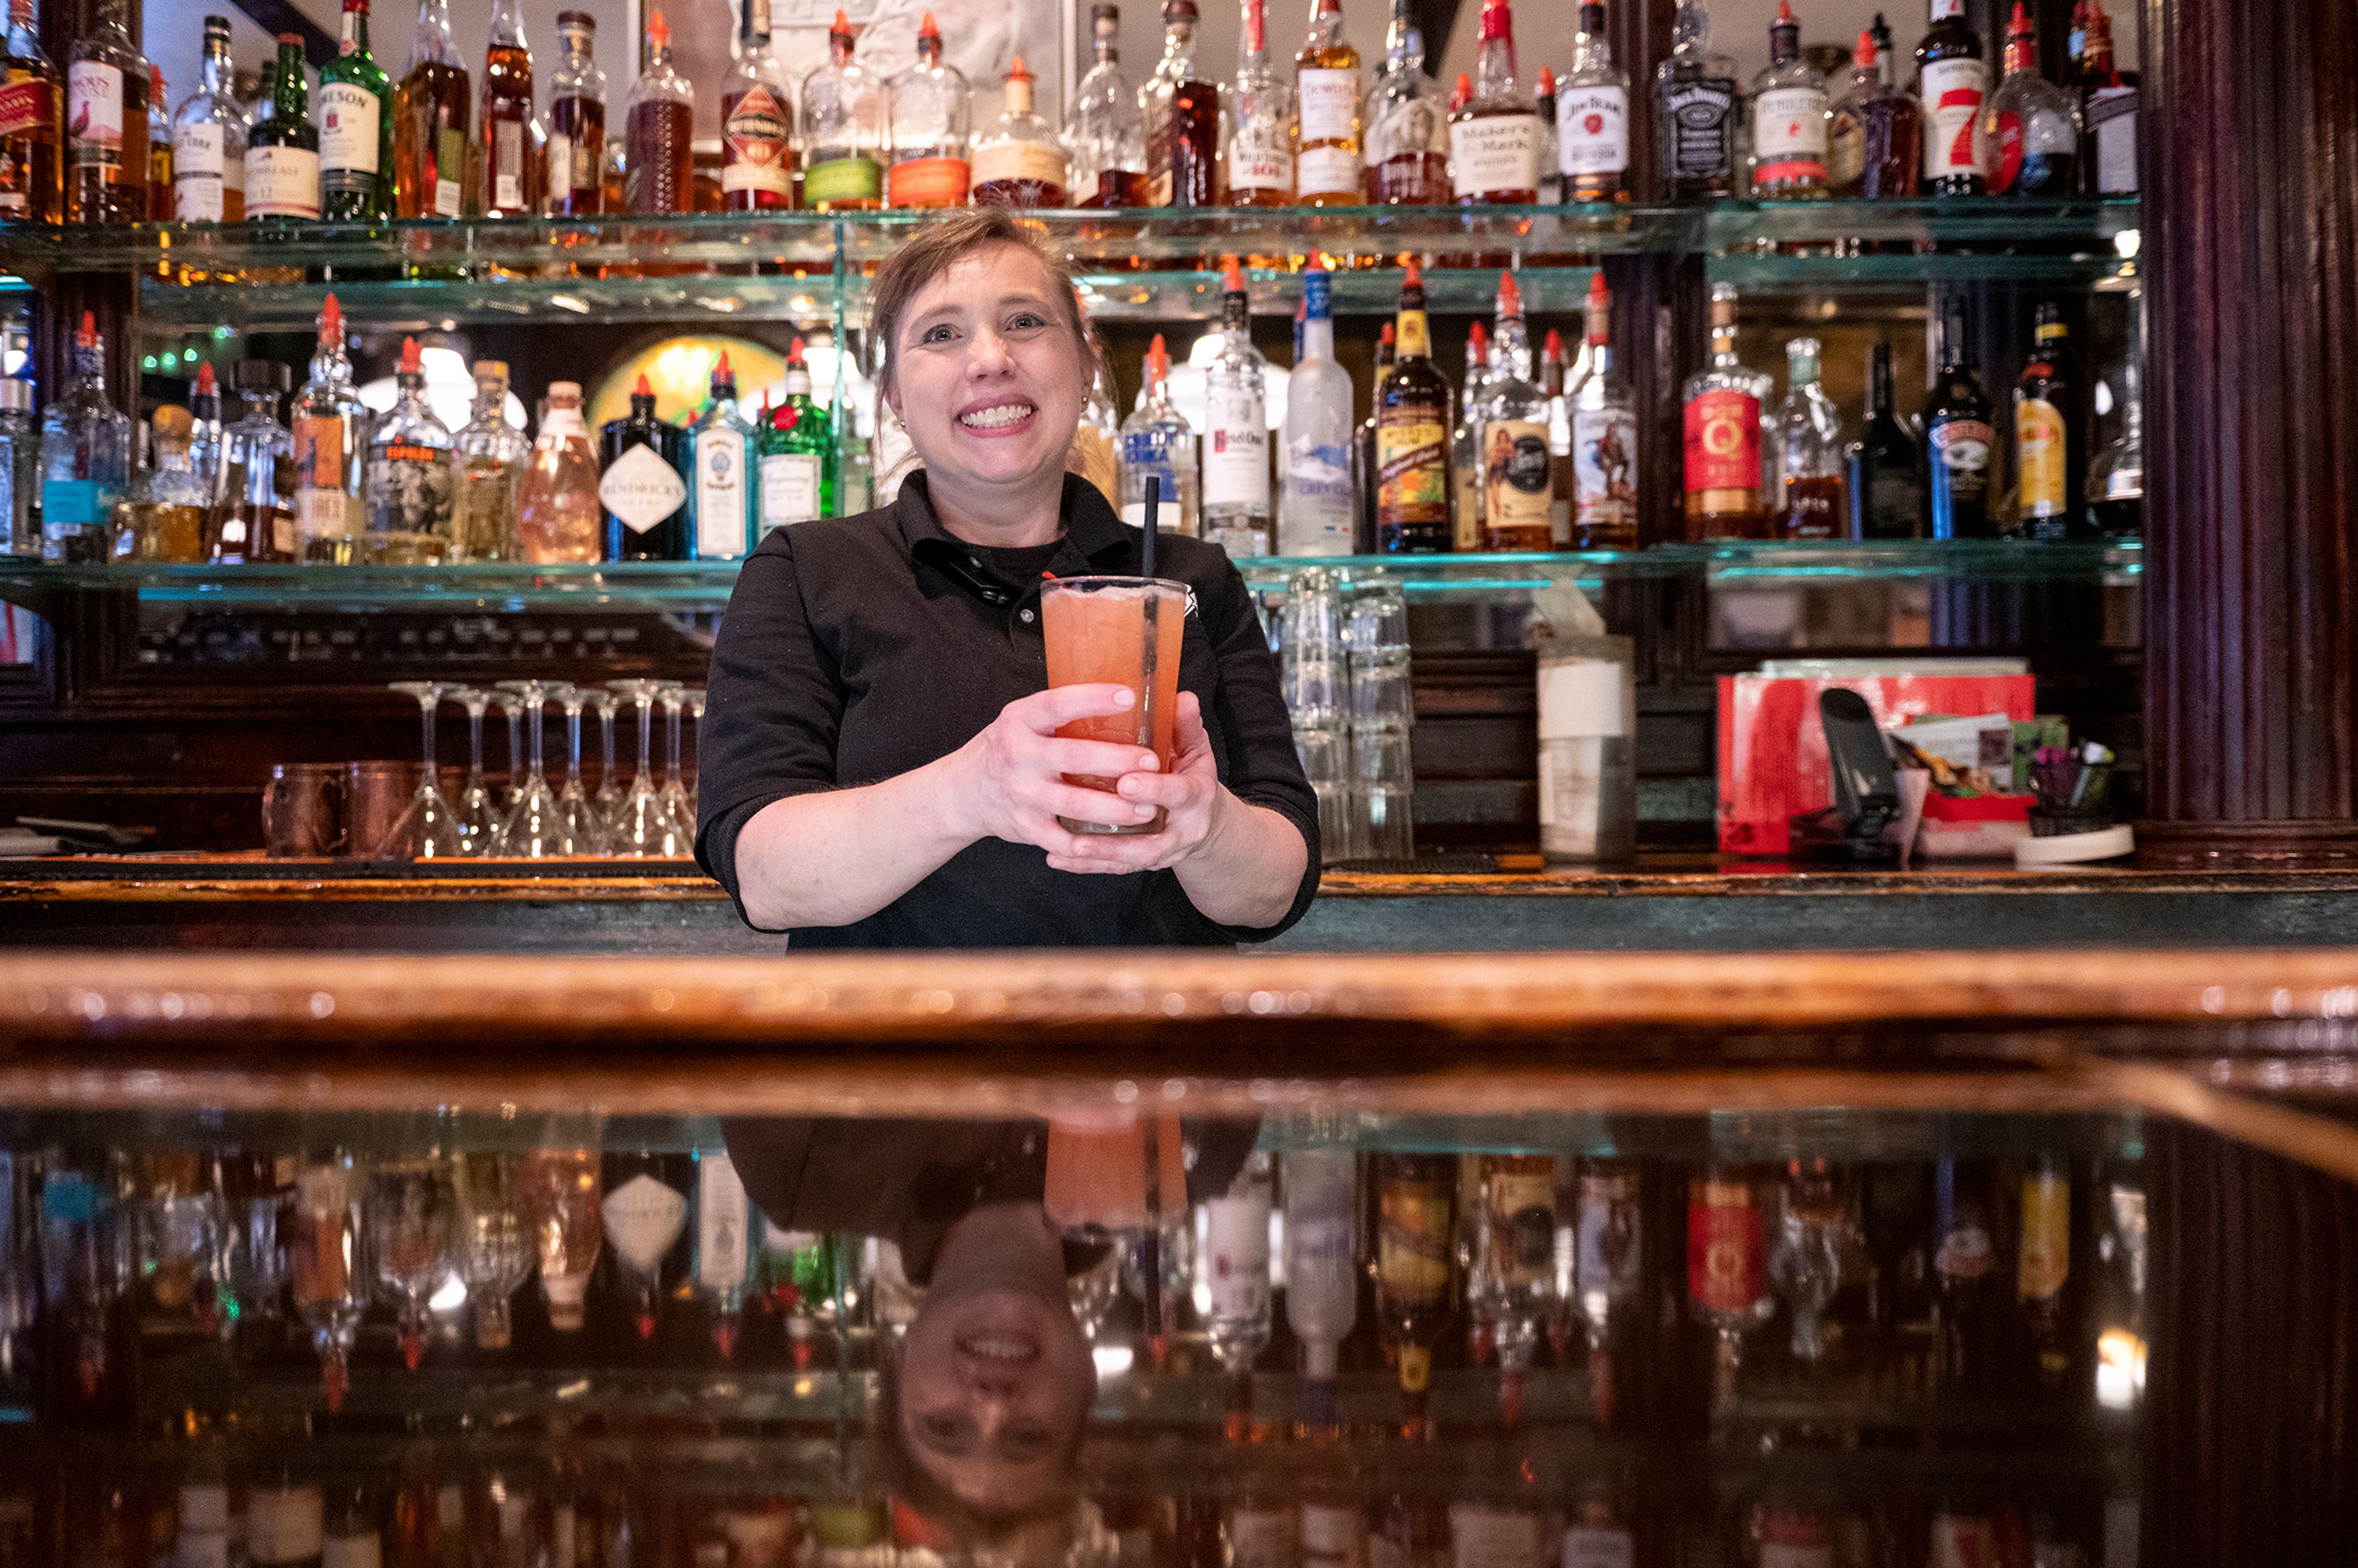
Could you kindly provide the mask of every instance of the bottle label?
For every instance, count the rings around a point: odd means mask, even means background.
[[[694,454],[697,491],[695,548],[698,559],[721,560],[737,558],[746,551],[746,438],[741,431],[715,425],[695,435]]]
[[[1212,1314],[1220,1318],[1255,1320],[1268,1314],[1271,1297],[1270,1205],[1261,1197],[1222,1197],[1206,1202],[1206,1252]]]
[[[1203,503],[1206,508],[1239,507],[1266,514],[1271,496],[1269,440],[1263,397],[1259,388],[1213,388],[1206,398],[1208,430],[1203,455]]]
[[[1784,1509],[1764,1509],[1758,1519],[1760,1568],[1835,1568],[1833,1533],[1823,1519],[1816,1515]]]
[[[1669,126],[1670,178],[1676,180],[1722,180],[1731,175],[1733,157],[1733,108],[1737,92],[1733,79],[1708,77],[1674,84],[1663,97],[1663,112]]]
[[[322,1494],[318,1487],[299,1486],[278,1488],[256,1486],[248,1496],[246,1556],[255,1564],[307,1563],[320,1558],[322,1552],[324,1510]]]
[[[1634,483],[1637,422],[1633,413],[1621,407],[1598,410],[1575,410],[1572,416],[1573,456],[1575,476],[1574,517],[1583,530],[1612,530],[1634,528],[1638,519]]]
[[[1482,427],[1485,527],[1495,529],[1549,529],[1552,495],[1551,454],[1545,423],[1528,420],[1489,420]]]
[[[1554,1181],[1552,1169],[1538,1172],[1495,1170],[1486,1174],[1486,1201],[1491,1230],[1489,1266],[1495,1283],[1509,1288],[1532,1288],[1552,1281],[1554,1232]],[[1539,522],[1545,526],[1544,508]]]
[[[876,160],[862,155],[831,159],[811,165],[805,172],[804,193],[806,202],[845,202],[878,200],[882,190],[882,171]]]
[[[1231,192],[1272,191],[1289,199],[1294,188],[1291,149],[1283,139],[1284,126],[1277,123],[1264,123],[1247,126],[1234,136],[1227,152],[1228,185]]]
[[[1066,179],[1066,159],[1060,144],[1050,141],[1025,141],[1008,139],[974,148],[972,179],[976,186],[997,182],[1027,183],[1062,189]]]
[[[1688,1225],[1688,1287],[1691,1299],[1707,1314],[1732,1314],[1750,1312],[1764,1293],[1764,1241],[1761,1214],[1747,1187],[1736,1183],[1705,1182],[1700,1200],[1690,1201]]]
[[[2093,144],[2096,189],[2101,195],[2135,194],[2140,189],[2136,153],[2138,91],[2131,87],[2106,87],[2093,92],[2088,103],[2089,132]]]
[[[2017,1287],[2021,1301],[2042,1302],[2055,1298],[2065,1286],[2069,1271],[2070,1233],[2070,1183],[2066,1177],[2056,1172],[2038,1172],[2025,1177],[2021,1189],[2022,1224],[2018,1259]]]
[[[790,112],[768,85],[756,82],[729,107],[723,127],[723,166],[720,183],[724,194],[743,191],[767,193],[784,200],[791,195],[791,177],[788,155]]]
[[[70,162],[77,168],[99,168],[109,184],[120,177],[124,153],[124,116],[123,72],[116,67],[94,61],[76,61],[70,66],[68,119]]]
[[[1229,1508],[1228,1515],[1228,1568],[1292,1568],[1297,1557],[1297,1515],[1292,1509],[1238,1503]]]
[[[1923,177],[1928,180],[1982,176],[1987,171],[1980,125],[1981,114],[1987,89],[1987,70],[1984,61],[1969,59],[1951,59],[1928,63],[1920,71],[1925,130]]]
[[[1576,1233],[1576,1286],[1585,1309],[1595,1316],[1593,1303],[1609,1303],[1633,1296],[1638,1290],[1640,1245],[1638,1184],[1632,1176],[1613,1174],[1583,1176],[1580,1186],[1580,1207]]]
[[[760,459],[761,528],[764,534],[772,528],[817,518],[819,514],[821,462],[817,455],[795,453],[765,454]]]
[[[9,81],[0,88],[0,136],[10,136],[38,128],[55,129],[54,88],[49,81],[34,77]]]
[[[1325,141],[1345,142],[1357,163],[1358,134],[1358,73],[1355,70],[1310,67],[1297,72],[1297,91],[1299,104],[1299,140],[1303,145]]]
[[[1965,12],[1964,0],[1931,0],[1929,15],[1931,21],[1936,22],[1952,17],[1962,18]]]
[[[887,170],[887,205],[897,207],[934,207],[960,205],[966,203],[973,177],[968,160],[952,157],[933,157],[898,162]]]
[[[1864,178],[1866,160],[1866,127],[1855,110],[1845,105],[1833,113],[1827,155],[1827,173],[1830,183],[1838,190],[1847,189],[1857,185]]]
[[[448,450],[409,441],[388,441],[371,445],[367,472],[368,501],[375,532],[449,535],[453,498],[454,474]]]
[[[601,1209],[605,1236],[622,1260],[643,1272],[653,1271],[677,1240],[684,1229],[688,1206],[687,1196],[651,1174],[641,1173],[605,1195]],[[650,449],[638,446],[633,452],[650,452]]]
[[[698,1284],[718,1292],[741,1286],[748,1275],[750,1206],[747,1193],[730,1156],[722,1151],[705,1151],[698,1159],[697,1240],[695,1271]]]
[[[1446,450],[1447,430],[1439,423],[1379,424],[1377,441],[1379,518],[1401,522],[1445,523],[1449,503]]]
[[[336,513],[331,532],[343,531],[343,502],[345,492],[345,420],[336,416],[297,415],[292,421],[291,454],[299,511],[303,497],[319,492],[333,497]]]
[[[1987,1275],[1995,1265],[1995,1249],[1988,1232],[1971,1213],[1961,1213],[1941,1238],[1933,1261],[1936,1273],[1944,1280],[1963,1282],[1977,1281]]]
[[[559,135],[551,137],[547,145],[548,191],[553,200],[566,199],[576,188],[574,178],[576,146],[570,136]]]
[[[222,124],[205,120],[177,127],[173,137],[175,217],[183,222],[222,222],[225,216],[225,137]]]
[[[118,493],[115,488],[91,480],[45,480],[41,485],[42,514],[45,537],[61,538],[75,531],[98,526],[109,519]]]
[[[600,482],[598,494],[602,506],[634,534],[644,534],[677,513],[688,492],[676,470],[651,445],[642,444],[630,448],[607,469]]]
[[[1346,447],[1319,443],[1309,438],[1298,438],[1287,446],[1284,455],[1284,484],[1279,525],[1283,535],[1282,552],[1291,555],[1350,554],[1355,530],[1357,511],[1350,473],[1350,453]]]
[[[1934,425],[1928,435],[1934,460],[1940,466],[1952,494],[1968,499],[1979,498],[1985,492],[1995,433],[1988,424],[1976,420],[1958,419]]]
[[[1301,199],[1321,196],[1346,196],[1357,200],[1360,192],[1360,164],[1358,153],[1347,146],[1331,146],[1307,148],[1299,155],[1295,173],[1296,186]]]
[[[1768,91],[1755,97],[1753,125],[1756,181],[1764,183],[1825,179],[1827,149],[1826,95],[1819,87],[1799,87]]]
[[[518,120],[502,119],[494,122],[489,153],[490,175],[489,206],[508,213],[520,212],[525,206],[524,157],[525,125]]]
[[[1537,114],[1514,113],[1451,122],[1451,166],[1455,193],[1459,200],[1477,199],[1495,192],[1535,191],[1540,130]]]
[[[1989,116],[1990,189],[1997,194],[2012,191],[2020,175],[2024,159],[2023,124],[2017,114],[2007,110]]]
[[[1628,1531],[1621,1529],[1573,1526],[1566,1530],[1563,1543],[1563,1568],[1633,1568],[1635,1558],[1633,1539]]]
[[[1690,494],[1711,492],[1756,491],[1761,479],[1759,401],[1748,393],[1729,389],[1717,389],[1700,394],[1686,405],[1683,422],[1685,488]]]
[[[366,191],[380,171],[380,135],[383,114],[379,96],[349,81],[323,82],[319,92],[319,163],[330,188],[341,191]]]
[[[248,147],[245,159],[247,216],[255,218],[274,216],[317,220],[320,211],[319,155],[305,148],[265,146]]]
[[[1560,170],[1566,178],[1624,174],[1628,168],[1628,89],[1615,85],[1580,86],[1567,84],[1559,91],[1557,104]]]
[[[2045,399],[2025,398],[2017,404],[2016,413],[2020,511],[2028,518],[2050,518],[2062,516],[2066,506],[2067,438],[2061,412]]]
[[[1537,1513],[1521,1509],[1457,1503],[1450,1508],[1454,1568],[1542,1568],[1548,1555],[1541,1542],[1541,1521]]]
[[[1422,309],[1401,312],[1397,318],[1396,337],[1396,351],[1401,359],[1430,357],[1431,350],[1428,317]]]
[[[1405,1304],[1446,1305],[1454,1255],[1450,1189],[1440,1182],[1389,1181],[1380,1187],[1378,1242],[1378,1271],[1388,1314]]]
[[[433,216],[457,217],[462,214],[463,176],[467,153],[466,131],[462,125],[441,127],[437,140],[436,176],[433,196]]]

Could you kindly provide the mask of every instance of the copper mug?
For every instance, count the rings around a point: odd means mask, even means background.
[[[317,859],[335,854],[343,841],[344,768],[339,764],[309,763],[280,763],[273,766],[262,797],[262,821],[266,856],[276,859]]]
[[[395,761],[360,761],[344,765],[345,823],[344,855],[348,858],[373,860],[393,858],[400,851],[395,836],[417,789],[421,770],[418,764]]]

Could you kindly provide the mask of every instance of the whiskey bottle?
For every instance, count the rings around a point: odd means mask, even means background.
[[[319,133],[308,115],[308,90],[299,36],[291,33],[279,35],[272,114],[249,126],[245,159],[246,213],[254,220],[317,220],[320,215]]]
[[[1943,359],[1923,419],[1929,533],[1933,539],[1996,537],[1989,508],[1990,469],[1995,435],[1989,423],[1991,409],[1971,360],[1963,300],[1951,298],[1943,313]]]
[[[535,99],[533,62],[517,0],[494,0],[478,115],[476,147],[480,172],[471,206],[487,218],[529,215],[537,210],[539,192],[532,123]]]
[[[2016,459],[2019,530],[2037,539],[2080,537],[2087,533],[2080,488],[2080,444],[2072,435],[2074,397],[2069,365],[2068,330],[2058,305],[2049,301],[2037,308],[2032,351],[2014,390]]]
[[[1397,319],[1396,359],[1374,394],[1376,466],[1370,482],[1376,492],[1376,549],[1386,554],[1444,553],[1451,548],[1449,436],[1452,389],[1431,358],[1431,341],[1421,274],[1412,260],[1403,277]]]
[[[957,206],[968,203],[970,185],[981,180],[969,163],[969,90],[963,75],[941,60],[942,42],[932,15],[926,12],[917,35],[915,64],[892,81],[890,90],[891,155],[885,178],[886,204],[894,208]],[[1030,74],[1023,74],[1028,119]],[[980,161],[980,148],[975,147],[975,162]]]
[[[1558,83],[1552,68],[1542,66],[1535,87],[1534,107],[1539,122],[1539,148],[1537,157],[1538,200],[1542,205],[1560,205],[1564,200],[1556,119]]]
[[[1774,535],[1789,539],[1832,539],[1845,531],[1847,510],[1844,501],[1844,455],[1839,412],[1820,384],[1820,341],[1812,338],[1797,338],[1788,342],[1789,394],[1772,418],[1772,456],[1778,487]]]
[[[1761,534],[1762,411],[1771,384],[1769,378],[1745,366],[1736,351],[1736,290],[1724,283],[1713,288],[1710,322],[1714,355],[1709,363],[1687,381],[1683,390],[1684,501],[1688,538],[1697,541],[1724,537],[1752,538]]]
[[[1785,200],[1823,198],[1827,184],[1828,104],[1823,79],[1800,54],[1799,25],[1789,0],[1780,0],[1769,29],[1771,62],[1754,79],[1750,98],[1751,130],[1750,189],[1755,196]]]
[[[1922,168],[1922,124],[1920,109],[1914,96],[1887,81],[1884,56],[1872,29],[1861,31],[1855,50],[1848,89],[1832,110],[1828,160],[1830,194],[1842,199],[1878,199],[1912,196],[1918,190]]]
[[[1656,133],[1665,200],[1672,201],[1707,200],[1735,194],[1737,87],[1733,61],[1710,49],[1710,20],[1700,0],[1679,0],[1673,21],[1671,52],[1656,69],[1654,87]]]
[[[1223,274],[1223,341],[1206,373],[1206,425],[1203,458],[1203,503],[1205,536],[1236,557],[1273,553],[1269,438],[1265,397],[1265,361],[1251,341],[1249,300],[1241,270],[1234,257],[1228,257]]]
[[[1359,111],[1359,53],[1344,37],[1341,0],[1314,0],[1304,42],[1294,57],[1296,109],[1293,130],[1295,200],[1301,205],[1356,204],[1362,200],[1363,127]]]
[[[330,220],[373,220],[393,216],[392,155],[393,95],[389,80],[372,56],[369,40],[369,0],[343,0],[340,56],[321,70],[319,103],[321,216]]]
[[[362,1244],[358,1174],[352,1155],[340,1151],[302,1167],[295,1178],[294,1238],[288,1249],[292,1298],[297,1320],[308,1330],[320,1364],[323,1392],[330,1411],[339,1410],[349,1386],[349,1361],[367,1296],[353,1270],[368,1256]]]
[[[1586,1330],[1588,1371],[1593,1406],[1601,1428],[1612,1428],[1617,1405],[1615,1341],[1628,1332],[1643,1299],[1641,1281],[1642,1244],[1639,1172],[1634,1162],[1594,1158],[1581,1162],[1573,1226],[1572,1306]]]
[[[0,43],[0,218],[55,224],[63,207],[59,74],[40,46],[35,0],[9,0],[6,32]]]
[[[1635,549],[1639,545],[1638,427],[1634,400],[1610,344],[1610,297],[1601,269],[1593,280],[1586,305],[1586,367],[1567,395],[1574,485],[1571,547],[1583,550]]]
[[[189,438],[192,418],[187,410],[168,405],[157,410],[153,422],[153,467],[135,481],[125,500],[116,505],[118,534],[114,551],[114,558],[191,564],[204,559],[204,524],[210,500],[189,460]],[[124,533],[128,534],[129,553],[126,557]]]
[[[1361,118],[1365,138],[1364,200],[1374,204],[1443,205],[1452,199],[1448,168],[1449,111],[1435,83],[1426,72],[1423,38],[1412,18],[1411,0],[1393,0],[1385,59],[1368,88]]]
[[[452,520],[453,560],[498,563],[521,559],[518,509],[530,444],[506,416],[509,394],[508,367],[502,361],[478,360],[473,368],[476,394],[471,421],[454,438],[458,477]]]
[[[708,404],[687,431],[691,467],[695,475],[692,524],[697,560],[737,560],[748,552],[754,535],[754,430],[739,406],[736,375],[724,350],[711,374]]]
[[[149,67],[149,91],[146,103],[147,194],[147,219],[152,222],[168,222],[174,220],[173,155],[167,83],[159,66],[151,63]]]
[[[344,342],[345,328],[336,295],[328,295],[319,319],[318,341],[308,378],[290,408],[297,542],[300,559],[310,564],[352,564],[366,528],[362,474],[371,416],[354,390]]]
[[[1422,1428],[1434,1348],[1446,1336],[1455,1311],[1455,1167],[1446,1155],[1384,1153],[1375,1156],[1371,1178],[1377,1187],[1376,1311],[1387,1354],[1396,1360],[1406,1428]]]
[[[1145,490],[1149,479],[1160,480],[1160,495],[1168,530],[1191,537],[1200,535],[1195,433],[1171,401],[1167,382],[1170,362],[1162,334],[1153,338],[1144,360],[1142,382],[1138,406],[1120,428],[1121,510],[1124,520],[1134,526],[1143,526]]]
[[[227,18],[210,15],[204,21],[204,48],[199,88],[175,112],[172,124],[175,217],[183,222],[237,222],[244,218],[244,158],[247,128],[244,115],[233,96],[233,69],[230,50],[231,28]]]
[[[1488,382],[1479,426],[1482,500],[1480,548],[1495,552],[1546,552],[1552,543],[1551,454],[1549,448],[1547,399],[1532,380],[1532,357],[1519,290],[1511,272],[1501,272],[1497,302],[1496,373]]]
[[[673,63],[670,29],[660,9],[650,9],[644,35],[645,63],[632,86],[625,102],[623,210],[633,214],[659,214],[687,211],[693,209],[691,135],[695,98],[692,87]]]
[[[561,56],[550,80],[550,103],[544,184],[550,213],[562,216],[594,216],[604,211],[602,170],[606,146],[606,74],[594,59],[595,19],[586,12],[564,11],[557,18]]]
[[[363,555],[371,564],[438,565],[455,555],[452,523],[457,481],[453,436],[427,402],[420,351],[415,338],[405,338],[397,372],[395,402],[369,434],[365,474],[367,521]]]
[[[1265,38],[1265,0],[1244,0],[1237,75],[1222,100],[1228,205],[1281,208],[1293,204],[1294,186],[1290,134],[1291,96],[1271,67]]]
[[[1195,59],[1195,34],[1198,14],[1195,0],[1163,0],[1164,53],[1141,93],[1146,139],[1146,206],[1212,206],[1219,200],[1218,162],[1221,89],[1203,77]]]
[[[1517,87],[1511,12],[1507,0],[1485,0],[1480,21],[1480,40],[1471,100],[1450,118],[1450,157],[1455,197],[1461,203],[1529,204],[1537,199],[1540,124],[1534,107]]]
[[[1605,5],[1597,0],[1582,4],[1572,66],[1558,86],[1556,109],[1559,162],[1565,201],[1628,201],[1629,77],[1614,61],[1606,30]]]
[[[148,101],[152,70],[127,32],[124,0],[97,0],[93,28],[73,45],[68,61],[66,122],[67,161],[65,196],[66,222],[78,224],[135,222],[148,218]]]
[[[1379,486],[1377,455],[1378,400],[1396,356],[1396,326],[1391,320],[1382,322],[1373,359],[1369,411],[1354,436],[1359,514],[1356,528],[1354,553],[1369,554],[1376,552],[1376,502]]]
[[[1004,80],[1004,110],[975,140],[973,162],[973,200],[976,204],[993,203],[1022,207],[1062,208],[1067,201],[1066,152],[1055,129],[1033,111],[1033,77],[1018,54]]]
[[[105,558],[109,521],[131,478],[133,434],[130,418],[112,407],[105,385],[105,347],[91,312],[85,311],[71,348],[71,380],[61,395],[52,399],[43,419],[40,447],[40,502],[45,560],[93,565]]]
[[[1977,196],[1985,191],[1988,159],[1982,124],[1984,103],[1988,92],[1988,71],[1980,39],[1964,15],[1964,0],[1930,0],[1931,26],[1915,52],[1925,122],[1923,189],[1934,197]]]
[[[1849,536],[1861,541],[1921,537],[1926,517],[1921,457],[1916,442],[1898,418],[1893,397],[1890,346],[1879,341],[1872,349],[1868,400],[1858,439],[1846,449],[1846,495],[1850,510]]]
[[[2032,198],[2070,196],[2078,189],[2079,112],[2071,91],[2045,80],[2039,72],[2035,28],[2021,0],[2017,0],[2006,34],[2004,58],[2005,72],[1985,112],[1981,134],[1990,151],[1990,189],[1994,193]]]
[[[460,64],[451,38],[448,0],[420,0],[410,65],[395,94],[395,192],[398,216],[405,218],[454,218],[463,215],[470,110],[470,73]]]
[[[1090,7],[1093,63],[1075,88],[1062,134],[1069,158],[1068,179],[1076,207],[1120,208],[1145,204],[1146,137],[1139,94],[1125,79],[1119,65],[1119,6],[1100,1]]]

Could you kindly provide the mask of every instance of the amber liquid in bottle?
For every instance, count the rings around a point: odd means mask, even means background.
[[[1095,209],[1112,209],[1142,206],[1146,201],[1147,181],[1143,175],[1133,171],[1107,169],[1099,171],[1096,191],[1075,205]]]
[[[404,78],[396,90],[395,137],[395,192],[398,215],[404,219],[461,215],[470,90],[469,74],[463,68],[438,60],[423,60]],[[442,180],[451,185],[448,192],[439,192]]]
[[[625,206],[630,212],[657,214],[694,211],[692,171],[692,108],[686,104],[654,100],[632,106],[626,128]]]
[[[141,222],[149,217],[148,77],[146,72],[125,70],[122,74],[122,142],[120,164],[112,167],[85,163],[70,167],[65,188],[68,221],[81,224]]]
[[[62,189],[59,150],[59,125],[63,87],[56,68],[45,59],[11,56],[5,61],[5,82],[0,84],[0,123],[13,127],[0,133],[0,217],[54,224],[59,221]]]
[[[1218,200],[1217,161],[1219,135],[1219,90],[1217,84],[1192,80],[1182,82],[1174,98],[1169,124],[1150,126],[1149,156],[1149,203],[1174,206],[1213,206]]]
[[[547,193],[548,209],[554,214],[568,216],[598,215],[605,208],[602,172],[605,141],[605,104],[593,98],[577,95],[555,99],[550,105],[550,140],[570,139],[576,146],[590,150],[591,160],[587,168],[576,168],[569,189],[550,189]]]
[[[488,50],[481,100],[481,177],[479,191],[479,209],[487,216],[526,215],[538,210],[539,190],[529,124],[535,101],[531,56],[526,49],[494,44]]]

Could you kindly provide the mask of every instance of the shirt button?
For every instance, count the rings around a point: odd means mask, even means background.
[[[1034,613],[1030,608],[1020,611],[1020,618],[1023,622],[1030,623],[1034,620]]]

